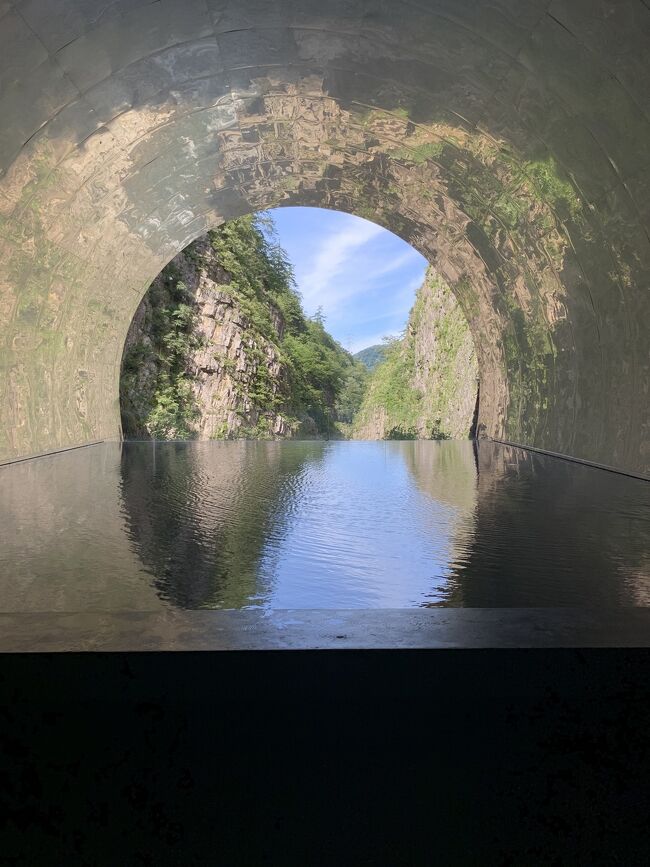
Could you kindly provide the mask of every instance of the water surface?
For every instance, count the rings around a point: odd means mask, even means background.
[[[650,483],[481,440],[477,447],[469,442],[302,442],[108,443],[0,468],[0,611],[72,611],[151,610],[170,606],[188,608],[392,608],[425,606],[524,607],[649,605],[650,601]]]

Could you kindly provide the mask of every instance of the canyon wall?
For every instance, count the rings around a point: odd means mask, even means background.
[[[185,250],[156,279],[142,301],[130,328],[125,346],[122,383],[123,426],[125,435],[132,438],[228,438],[254,431],[271,433],[275,436],[287,436],[296,426],[296,419],[290,417],[288,407],[290,390],[287,371],[275,342],[251,331],[250,324],[234,296],[227,289],[231,276],[212,261],[212,268],[204,264],[199,265]],[[160,397],[165,364],[160,351],[168,334],[157,336],[155,320],[161,309],[178,309],[183,294],[193,307],[182,373],[186,399],[177,401],[178,408],[160,419],[155,406]],[[253,397],[259,376],[268,379],[272,399],[263,409]],[[273,317],[278,341],[284,332],[284,321],[280,311],[274,311]],[[193,248],[211,260],[209,240],[203,239]],[[278,409],[268,407],[270,403],[279,403]]]
[[[321,319],[307,319],[302,310],[289,263],[280,247],[266,237],[262,224],[269,230],[272,224],[262,218],[244,217],[206,235],[177,255],[148,288],[131,324],[123,353],[121,384],[122,425],[126,438],[187,439],[279,438],[297,436],[302,438],[338,436],[336,399],[343,394],[348,375],[359,364],[326,332]]]
[[[404,336],[387,347],[385,361],[375,369],[365,398],[355,421],[354,437],[358,439],[430,439],[467,438],[472,430],[477,403],[478,369],[475,349],[467,322],[448,285],[430,268],[410,313]]]

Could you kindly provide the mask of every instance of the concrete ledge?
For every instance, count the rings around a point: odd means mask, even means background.
[[[183,651],[284,650],[511,648],[573,648],[650,647],[650,608],[584,609],[429,609],[249,611],[189,611],[89,613],[0,613],[0,653]]]

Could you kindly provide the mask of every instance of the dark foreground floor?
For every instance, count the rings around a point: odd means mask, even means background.
[[[148,865],[400,865],[646,865],[650,854],[647,820],[650,813],[650,652],[646,650],[528,650],[291,651],[135,654],[45,654],[0,656],[2,770],[0,856],[1,864]]]

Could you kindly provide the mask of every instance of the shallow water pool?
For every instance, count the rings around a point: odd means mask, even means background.
[[[650,483],[485,440],[478,442],[257,442],[105,443],[0,468],[0,611],[76,611],[155,610],[159,608],[335,608],[645,606],[650,603]]]

